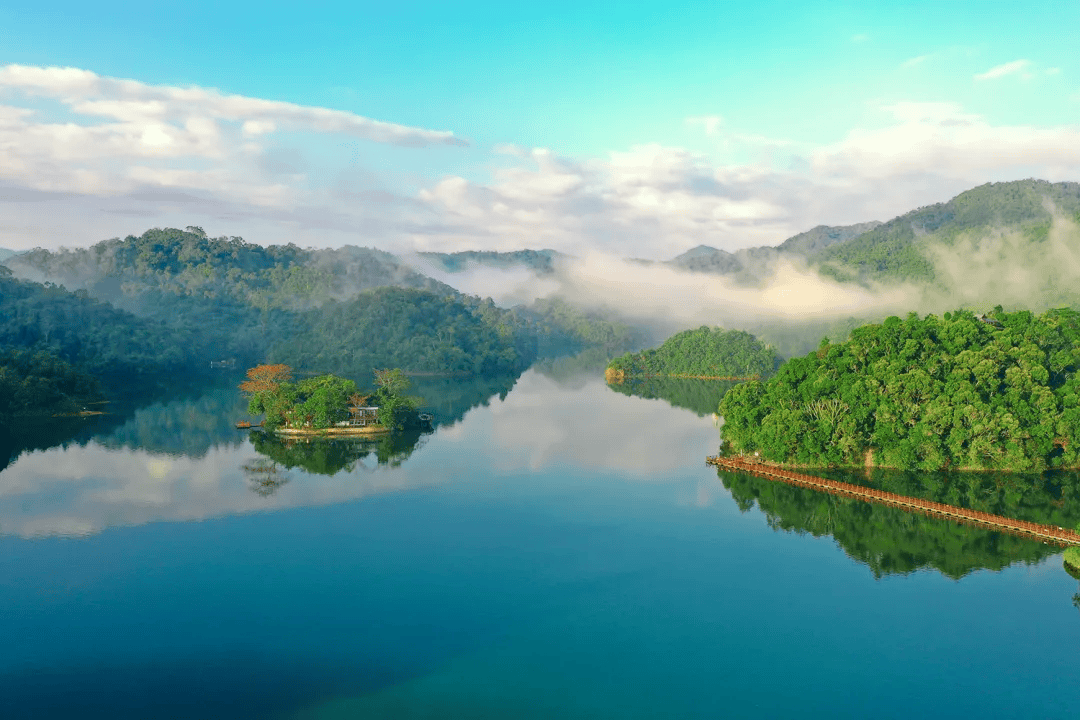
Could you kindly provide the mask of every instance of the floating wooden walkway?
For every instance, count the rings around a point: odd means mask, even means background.
[[[965,523],[979,525],[1062,546],[1080,545],[1080,534],[1060,527],[1039,524],[880,490],[804,474],[769,465],[749,462],[739,457],[717,457],[707,457],[707,464],[738,471],[769,479],[839,495],[876,502],[910,511],[916,511]]]

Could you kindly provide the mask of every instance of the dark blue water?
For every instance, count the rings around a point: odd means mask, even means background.
[[[507,396],[438,429],[394,467],[366,455],[332,476],[287,469],[286,481],[267,497],[254,492],[248,466],[259,456],[243,436],[180,452],[141,447],[133,428],[112,428],[98,440],[24,454],[0,474],[0,716],[17,718],[405,718],[1076,717],[1080,709],[1080,613],[1071,601],[1078,588],[1052,549],[997,571],[973,569],[956,581],[931,568],[878,578],[831,537],[774,531],[757,507],[742,512],[704,456],[717,448],[717,431],[711,420],[666,404],[612,393],[598,378],[562,384],[530,371]]]

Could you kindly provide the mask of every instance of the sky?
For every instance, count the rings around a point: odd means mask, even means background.
[[[212,236],[240,236],[259,244],[295,243],[303,247],[370,246],[392,251],[542,248],[665,260],[700,244],[727,249],[776,244],[813,226],[884,220],[982,184],[1032,177],[1080,181],[1080,57],[1075,41],[1080,2],[678,2],[411,3],[392,8],[389,3],[46,3],[9,0],[0,6],[0,248],[82,246],[159,227],[199,226]]]

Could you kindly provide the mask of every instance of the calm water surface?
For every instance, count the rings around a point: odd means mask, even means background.
[[[777,489],[703,465],[719,441],[712,419],[664,402],[611,392],[598,377],[554,378],[530,370],[516,382],[469,391],[487,401],[468,411],[470,393],[444,385],[426,397],[442,421],[435,432],[392,447],[343,443],[288,446],[231,429],[243,409],[230,384],[128,413],[74,433],[65,445],[23,452],[0,473],[0,713],[10,718],[549,718],[932,717],[1071,718],[1080,716],[1080,615],[1072,600],[1079,583],[1064,571],[1056,548],[791,488]]]

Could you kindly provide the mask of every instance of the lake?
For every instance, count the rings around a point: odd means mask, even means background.
[[[598,374],[557,373],[550,370],[482,383],[431,379],[415,388],[436,415],[436,431],[390,442],[287,443],[232,428],[244,411],[233,378],[74,425],[23,431],[39,440],[9,438],[0,479],[0,708],[11,718],[691,718],[897,718],[928,717],[1071,718],[1080,715],[1078,582],[1062,568],[1059,548],[710,468],[703,461],[720,443],[713,418],[663,400],[612,391]],[[1064,522],[1074,517],[1076,479],[988,478],[968,481],[882,476],[865,481],[927,487],[938,498]]]

